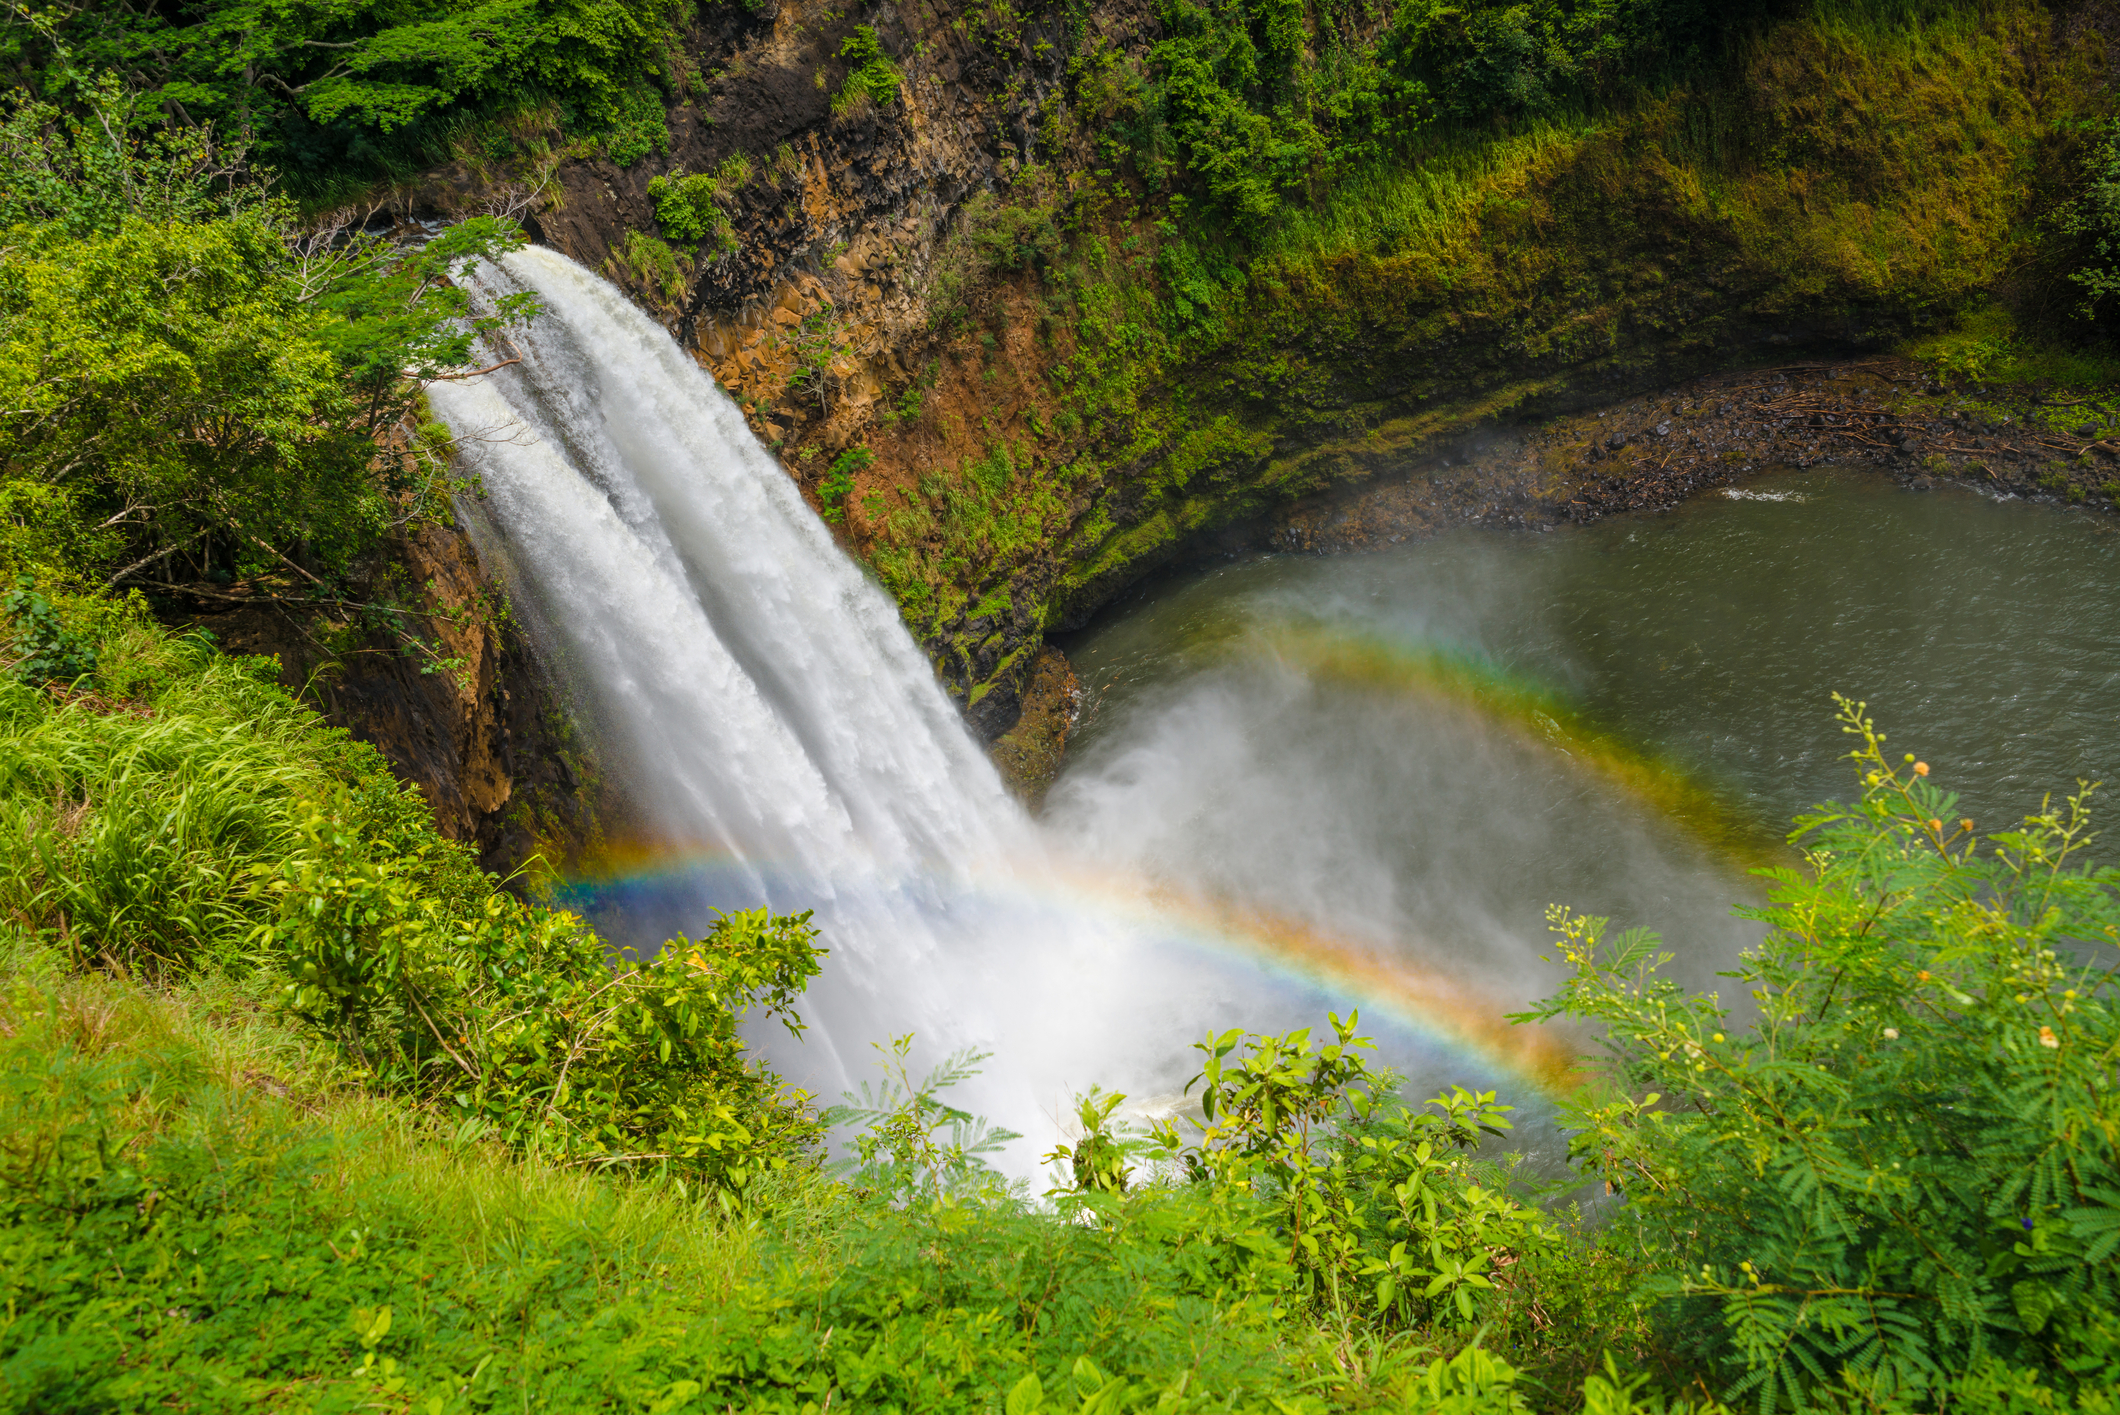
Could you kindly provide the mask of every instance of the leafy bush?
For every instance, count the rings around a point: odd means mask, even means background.
[[[604,275],[628,282],[666,307],[675,307],[684,298],[690,262],[661,239],[641,231],[628,230],[623,245],[615,249],[604,265]]]
[[[2059,215],[2062,230],[2086,241],[2094,261],[2070,273],[2070,279],[2085,291],[2081,313],[2088,318],[2097,317],[2101,303],[2120,290],[2120,120],[2108,119],[2093,130],[2093,136],[2082,161],[2083,190],[2075,200],[2064,205]]]
[[[788,387],[792,393],[817,403],[821,413],[828,417],[841,376],[840,365],[852,352],[852,344],[843,321],[834,307],[828,303],[803,317],[793,330],[791,338],[793,361]]]
[[[793,1000],[820,968],[808,915],[775,919],[762,910],[721,915],[705,940],[671,939],[654,959],[607,963],[603,945],[575,919],[493,892],[470,908],[424,887],[432,857],[449,849],[436,839],[399,852],[337,824],[347,811],[314,812],[301,826],[302,842],[267,878],[279,915],[252,933],[251,946],[286,974],[290,1010],[335,1040],[348,1059],[387,1088],[435,1104],[465,1134],[493,1133],[511,1147],[610,1164],[647,1164],[686,1173],[738,1197],[761,1168],[779,1169],[815,1144],[819,1131],[799,1094],[785,1095],[777,1077],[749,1059],[735,1028],[755,1002],[800,1036]]]
[[[938,1206],[966,1198],[997,1198],[1007,1193],[987,1157],[1021,1136],[947,1104],[940,1093],[976,1075],[979,1063],[991,1054],[968,1050],[950,1056],[916,1082],[907,1063],[914,1037],[909,1032],[877,1048],[885,1079],[844,1094],[842,1103],[825,1111],[820,1120],[828,1126],[861,1126],[853,1141],[854,1157],[847,1167],[859,1184],[900,1204],[920,1202]]]
[[[712,235],[719,236],[728,229],[727,217],[713,204],[718,184],[710,174],[686,175],[680,167],[670,175],[652,178],[648,186],[648,196],[655,202],[658,221],[667,235],[676,240],[697,243]]]
[[[1719,50],[1722,29],[1745,16],[1700,0],[1592,0],[1588,3],[1542,0],[1527,4],[1500,0],[1402,0],[1384,47],[1394,71],[1423,85],[1443,114],[1458,121],[1476,122],[1494,116],[1545,112],[1565,103],[1599,95],[1646,64],[1668,69],[1698,62]]]
[[[690,8],[669,0],[443,0],[412,12],[383,0],[264,9],[236,0],[198,0],[180,7],[77,6],[29,19],[13,12],[0,29],[0,52],[26,91],[45,101],[64,101],[78,74],[123,73],[142,90],[143,127],[166,113],[259,137],[264,159],[314,185],[419,162],[439,146],[451,118],[528,107],[540,99],[556,100],[578,130],[609,133],[612,156],[623,165],[669,142],[655,83],[663,78],[663,56]]]
[[[819,498],[823,506],[822,515],[827,521],[838,523],[844,520],[846,498],[854,490],[854,477],[876,461],[875,453],[867,447],[852,447],[843,452],[836,458],[819,488]]]
[[[35,577],[22,574],[13,589],[0,599],[0,607],[19,629],[11,648],[17,657],[11,670],[16,679],[35,688],[53,684],[69,685],[94,673],[97,655],[85,637],[65,630],[47,598],[35,592]]]
[[[419,457],[376,457],[377,437],[417,414],[422,383],[464,367],[483,334],[533,314],[535,299],[511,297],[496,315],[472,317],[468,295],[444,276],[464,262],[495,257],[525,240],[513,221],[474,217],[414,250],[356,228],[347,218],[304,229],[288,204],[257,196],[221,199],[195,150],[155,150],[121,140],[128,111],[115,90],[101,92],[93,122],[74,133],[46,106],[18,109],[0,143],[14,214],[40,223],[13,228],[8,278],[0,287],[0,476],[8,501],[36,511],[28,528],[9,527],[0,550],[17,564],[108,582],[188,579],[200,593],[226,595],[234,581],[289,574],[309,591],[394,524],[436,512],[432,472]],[[113,175],[123,196],[68,197],[89,173]]]
[[[1687,996],[1656,976],[1658,940],[1638,930],[1604,943],[1604,921],[1556,912],[1555,925],[1575,977],[1530,1017],[1575,1016],[1599,1024],[1607,1037],[1613,1098],[1583,1107],[1575,1152],[1630,1198],[1623,1217],[1664,1270],[1658,1286],[1728,1374],[1732,1391],[1769,1410],[1851,1390],[1860,1401],[1928,1408],[2001,1361],[2033,1383],[2092,1391],[2120,1386],[2120,1334],[2111,1315],[2120,1297],[2120,1104],[2112,1069],[2120,1028],[2106,972],[2086,952],[2120,945],[2120,870],[2082,864],[2088,789],[1982,845],[1921,762],[1892,763],[1862,705],[1841,701],[1864,791],[1854,807],[1826,807],[1798,820],[1807,866],[1774,871],[1766,940],[1734,976],[1758,1006],[1758,1021],[1742,1026],[1715,996]]]
[[[872,26],[859,24],[841,44],[840,55],[851,62],[850,70],[831,106],[835,114],[844,114],[858,101],[863,99],[886,108],[897,100],[901,83],[900,72],[884,49]]]
[[[1132,124],[1136,162],[1145,173],[1159,169],[1158,136],[1168,130],[1191,181],[1247,234],[1260,236],[1294,193],[1314,200],[1347,171],[1405,155],[1434,118],[1466,125],[1552,112],[1565,105],[1610,96],[1632,84],[1722,59],[1732,27],[1758,22],[1758,14],[1695,0],[1402,0],[1380,34],[1358,16],[1270,0],[1160,0],[1163,36],[1150,53],[1161,80],[1153,99],[1157,115]]]
[[[165,683],[131,704],[84,696],[60,704],[11,681],[0,688],[0,912],[85,962],[172,978],[217,971],[278,978],[282,1005],[330,1042],[369,1084],[445,1115],[458,1133],[599,1164],[669,1168],[734,1198],[814,1146],[819,1130],[803,1099],[748,1057],[736,1028],[753,1007],[799,1031],[793,1000],[820,965],[808,919],[726,914],[702,940],[675,939],[653,960],[611,959],[574,917],[525,904],[478,870],[467,847],[441,839],[419,794],[392,779],[380,754],[323,725],[260,674],[192,639]]]
[[[636,85],[620,95],[604,128],[602,147],[616,166],[629,167],[652,153],[668,154],[671,144],[666,109],[661,95],[653,89]]]
[[[1417,1112],[1393,1101],[1390,1077],[1373,1072],[1359,1054],[1374,1045],[1354,1032],[1359,1017],[1332,1017],[1336,1040],[1313,1046],[1306,1028],[1280,1037],[1228,1031],[1198,1044],[1203,1069],[1188,1086],[1201,1085],[1199,1138],[1186,1145],[1170,1121],[1157,1126],[1156,1144],[1190,1179],[1218,1194],[1247,1194],[1265,1200],[1263,1218],[1305,1294],[1337,1311],[1366,1287],[1372,1313],[1400,1321],[1473,1321],[1495,1263],[1552,1240],[1541,1214],[1507,1194],[1497,1166],[1477,1163],[1469,1153],[1483,1135],[1501,1135],[1510,1106],[1459,1090]],[[1092,1163],[1086,1193],[1107,1188]]]

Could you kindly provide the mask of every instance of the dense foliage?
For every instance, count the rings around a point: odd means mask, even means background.
[[[1558,911],[1555,924],[1578,976],[1540,1012],[1602,1023],[1612,1051],[1607,1083],[1578,1102],[1580,1160],[1626,1199],[1600,1232],[1528,1203],[1483,1148],[1508,1108],[1464,1092],[1401,1105],[1348,1017],[1326,1039],[1220,1033],[1201,1042],[1196,1119],[1135,1128],[1114,1095],[1085,1095],[1042,1205],[990,1167],[1007,1134],[948,1103],[975,1055],[915,1078],[899,1038],[882,1079],[824,1117],[857,1131],[843,1172],[768,1163],[733,1181],[729,1160],[802,1153],[763,1131],[593,1184],[547,1161],[626,1155],[572,1116],[643,1117],[706,1071],[751,1079],[722,1098],[754,1123],[766,1078],[740,1064],[727,1023],[746,995],[783,1009],[817,963],[801,922],[738,917],[658,973],[563,945],[569,921],[494,898],[361,749],[316,729],[240,669],[111,623],[98,672],[155,716],[10,687],[11,753],[32,769],[0,784],[21,837],[0,897],[17,929],[0,1032],[0,1243],[17,1320],[0,1332],[0,1388],[13,1408],[124,1409],[210,1387],[257,1399],[301,1382],[315,1410],[398,1398],[418,1409],[677,1407],[692,1400],[789,1411],[849,1401],[907,1410],[1180,1409],[1676,1410],[1610,1352],[1755,1409],[2113,1411],[2114,1018],[2106,975],[2071,959],[2114,938],[2120,872],[2074,864],[2086,836],[2079,808],[2045,812],[1979,847],[1919,763],[1898,768],[1857,708],[1862,799],[1807,818],[1807,865],[1779,872],[1767,938],[1738,976],[1756,994],[1756,1021],[1654,979],[1655,941]],[[162,966],[186,1012],[84,964]],[[493,1067],[495,1108],[466,1107],[467,1066]],[[332,840],[302,803],[338,779]],[[552,1056],[581,1068],[578,1100],[553,1086]],[[216,868],[249,852],[283,855],[279,869]],[[256,731],[211,716],[223,696]],[[583,1028],[593,990],[614,1018]]]
[[[750,1059],[735,1026],[754,1006],[800,1030],[792,1004],[819,959],[806,919],[739,913],[720,917],[700,941],[674,940],[652,960],[608,960],[602,944],[573,917],[526,904],[478,871],[466,847],[438,838],[418,794],[393,780],[379,754],[326,728],[269,682],[277,667],[227,660],[200,639],[170,641],[124,608],[104,607],[102,652],[63,702],[20,681],[0,686],[0,915],[87,963],[169,979],[209,972],[274,979],[279,1005],[325,1040],[366,1083],[429,1107],[464,1139],[489,1133],[511,1146],[605,1165],[672,1167],[729,1195],[813,1148],[819,1132],[810,1112]]]
[[[151,584],[210,599],[285,581],[304,597],[332,599],[338,574],[394,527],[447,512],[446,434],[421,422],[423,383],[462,370],[480,337],[533,312],[526,298],[477,316],[445,271],[519,246],[522,232],[506,218],[475,217],[422,244],[408,245],[342,217],[307,224],[269,191],[228,182],[227,154],[198,131],[167,141],[131,135],[132,99],[108,83],[87,94],[85,114],[22,101],[0,123],[0,242],[0,569],[105,585]],[[383,440],[395,441],[398,455],[378,456]]]
[[[80,74],[115,75],[143,98],[139,121],[214,128],[244,138],[261,160],[318,184],[417,161],[455,115],[523,108],[548,99],[563,105],[570,126],[597,131],[649,123],[662,129],[659,81],[666,73],[665,51],[689,8],[673,0],[455,0],[413,7],[382,0],[323,5],[250,0],[182,0],[167,4],[120,5],[64,0],[54,5],[14,4],[0,18],[0,66],[20,88],[45,101],[64,101]]]
[[[2110,975],[2120,875],[2082,866],[2081,798],[1980,844],[1918,764],[1897,768],[1857,709],[1862,799],[1805,818],[1806,866],[1777,875],[1766,940],[1739,976],[1757,1015],[1656,981],[1654,940],[1557,914],[1575,980],[1537,1014],[1600,1027],[1613,1064],[1577,1107],[1579,1166],[1617,1199],[1594,1225],[1500,1160],[1509,1109],[1490,1093],[1405,1103],[1355,1029],[1205,1038],[1190,1114],[1142,1129],[1115,1095],[1084,1095],[1039,1197],[992,1167],[1011,1134],[949,1103],[977,1056],[915,1078],[901,1037],[877,1082],[821,1115],[746,1052],[745,1019],[800,1025],[798,995],[827,957],[805,919],[736,912],[636,959],[481,873],[371,751],[324,727],[251,664],[155,626],[126,588],[332,600],[343,567],[449,490],[418,388],[462,372],[478,335],[532,312],[520,303],[478,321],[443,272],[523,239],[496,215],[415,247],[342,217],[306,222],[261,179],[274,163],[310,193],[404,160],[464,118],[549,101],[622,163],[663,145],[662,48],[684,7],[559,0],[300,6],[207,0],[182,5],[11,7],[0,44],[18,84],[0,127],[0,670],[0,1297],[0,1408],[786,1409],[1636,1411],[1725,1398],[1755,1408],[2114,1410],[2117,1213]],[[1667,0],[1292,5],[1285,0],[1166,0],[1145,67],[1078,65],[1076,90],[1129,199],[1180,220],[1105,240],[1092,190],[1035,164],[968,202],[941,266],[949,301],[984,278],[1035,274],[1068,340],[1065,418],[1134,418],[1139,389],[1203,351],[1233,350],[1245,396],[1321,391],[1288,351],[1333,319],[1339,338],[1416,290],[1496,288],[1552,213],[1597,222],[1631,181],[1693,220],[1773,229],[1757,248],[1855,287],[1874,268],[1944,300],[1994,244],[1911,241],[1876,196],[1912,170],[1978,229],[2032,159],[2005,60],[2032,50],[2007,14],[1881,71],[1919,26],[1869,45],[1820,27],[1795,82],[1762,82],[1750,148],[1834,174],[1803,188],[1726,163],[1711,203],[1669,165],[1684,143],[1657,86],[1727,60],[1761,9]],[[1030,453],[1000,442],[958,472],[928,471],[887,573],[910,606],[933,589],[907,545],[948,566],[1002,561],[1072,520],[1080,468],[1032,479]],[[735,248],[728,198],[750,179],[744,159],[648,183],[658,226],[622,250],[676,303],[688,271]],[[1204,485],[1272,440],[1236,418],[1203,415],[1159,446],[1156,476]],[[794,392],[829,413],[853,336],[829,307],[791,329]],[[892,109],[904,87],[873,26],[854,27],[836,114]],[[2067,224],[2109,258],[2114,150],[2102,141]],[[832,520],[866,515],[867,445],[848,445],[817,485]],[[1541,124],[1590,106],[1636,104],[1647,117],[1598,141]],[[1887,118],[1955,103],[1961,152],[1922,147]],[[1580,190],[1526,196],[1556,152],[1575,163]],[[1244,304],[1265,285],[1309,291],[1292,316]],[[1848,75],[1819,118],[1806,81]],[[820,1153],[827,1125],[847,1137],[842,1168]]]
[[[1658,940],[1638,930],[1605,944],[1602,920],[1556,915],[1575,979],[1535,1016],[1575,1015],[1604,1025],[1620,1097],[1586,1110],[1576,1149],[1630,1197],[1625,1220],[1661,1262],[1660,1289],[1678,1300],[1732,1385],[1767,1409],[1844,1386],[1871,1403],[1939,1401],[1952,1382],[1997,1366],[2027,1368],[2063,1385],[2111,1393],[2120,1379],[2120,1096],[2113,1071],[2120,1035],[2107,962],[2120,944],[2120,869],[2074,865],[2088,840],[2087,790],[1984,842],[1920,761],[1892,762],[1861,705],[1843,702],[1843,728],[1857,736],[1865,792],[1856,807],[1826,807],[1798,821],[1808,868],[1772,871],[1771,933],[1734,979],[1757,1007],[1757,1023],[1741,1027],[1716,996],[1688,996],[1655,976]]]
[[[1628,83],[1699,68],[1723,59],[1732,35],[1761,22],[1763,13],[1697,0],[1544,0],[1534,5],[1495,0],[1402,0],[1393,13],[1360,3],[1312,7],[1289,0],[1162,0],[1163,37],[1150,54],[1160,81],[1144,98],[1142,120],[1133,127],[1138,158],[1154,163],[1155,135],[1167,128],[1182,166],[1183,179],[1246,229],[1256,233],[1292,192],[1315,199],[1346,171],[1407,154],[1416,135],[1430,123],[1472,124],[1537,116],[1613,94]]]

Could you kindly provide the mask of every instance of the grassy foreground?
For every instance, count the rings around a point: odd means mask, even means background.
[[[2111,1411],[2120,1368],[2118,1021],[2106,975],[2074,960],[2085,943],[2120,943],[2120,872],[2075,864],[2088,829],[2078,801],[1978,842],[1920,763],[1893,762],[1858,705],[1845,705],[1863,799],[1799,821],[1807,865],[1774,873],[1769,940],[1739,975],[1761,1008],[1755,1024],[1656,980],[1657,940],[1556,910],[1555,935],[1577,976],[1540,1011],[1602,1026],[1612,1053],[1573,1114],[1583,1172],[1626,1197],[1595,1226],[1537,1202],[1477,1149],[1508,1108],[1463,1092],[1407,1107],[1346,1021],[1330,1036],[1221,1034],[1200,1044],[1205,1125],[1132,1130],[1093,1092],[1042,1196],[1003,1184],[981,1159],[989,1133],[947,1105],[948,1068],[824,1116],[745,1053],[735,1023],[762,1008],[789,1021],[824,956],[803,920],[734,914],[649,961],[610,956],[572,917],[521,903],[469,864],[370,750],[323,726],[253,668],[106,600],[78,599],[26,615],[41,645],[0,688],[0,1409],[785,1410],[1673,1410],[1690,1407]],[[821,1162],[826,1121],[857,1133],[850,1164]],[[32,683],[54,662],[89,671]]]

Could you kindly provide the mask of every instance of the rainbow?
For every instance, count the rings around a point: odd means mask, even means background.
[[[1040,906],[1128,924],[1147,937],[1173,941],[1347,998],[1490,1074],[1505,1074],[1546,1096],[1563,1096],[1582,1082],[1583,1036],[1560,1024],[1510,1024],[1511,1002],[1424,963],[1384,955],[1373,945],[1255,905],[1189,894],[1130,878],[1063,868],[1040,883],[998,871],[980,881],[981,892],[997,904],[1019,896]],[[1513,733],[1537,750],[1555,753],[1685,830],[1708,850],[1743,868],[1789,863],[1793,855],[1784,840],[1664,759],[1645,753],[1571,709],[1551,690],[1472,656],[1427,646],[1412,647],[1315,628],[1284,624],[1259,637],[1212,634],[1198,647],[1225,654],[1240,643],[1313,677],[1354,691],[1420,699],[1467,713]],[[719,851],[620,840],[607,842],[553,888],[554,902],[578,910],[615,895],[677,886],[736,865]]]
[[[1574,1087],[1580,1041],[1560,1026],[1511,1024],[1504,1018],[1512,1003],[1426,965],[1381,955],[1374,946],[1339,936],[1313,924],[1251,905],[1186,894],[1113,874],[1062,869],[1048,872],[1041,886],[999,871],[975,882],[976,893],[1002,906],[1012,899],[1104,924],[1120,923],[1142,936],[1241,963],[1252,971],[1344,997],[1373,1016],[1379,1012],[1405,1031],[1464,1059],[1470,1072],[1508,1076],[1543,1094],[1562,1094]],[[600,853],[595,874],[576,875],[553,889],[552,903],[585,913],[599,902],[686,886],[733,863],[718,851],[654,851],[637,843]]]
[[[1552,690],[1470,654],[1427,645],[1407,646],[1372,637],[1287,625],[1269,631],[1261,641],[1264,652],[1318,679],[1356,691],[1415,697],[1460,708],[1542,750],[1555,753],[1684,830],[1710,852],[1742,868],[1754,869],[1791,864],[1796,858],[1784,835],[1703,785],[1675,762],[1643,751],[1569,707]]]

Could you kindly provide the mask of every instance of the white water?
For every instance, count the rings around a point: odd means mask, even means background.
[[[595,923],[611,941],[650,948],[675,932],[705,933],[714,907],[813,911],[830,958],[800,1007],[812,1030],[799,1046],[773,1028],[755,1034],[783,1072],[827,1101],[871,1074],[869,1045],[912,1031],[926,1060],[969,1046],[995,1053],[979,1083],[954,1102],[1026,1134],[1007,1167],[1028,1175],[1076,1091],[1101,1083],[1140,1097],[1171,1096],[1190,1072],[1188,1045],[1210,1027],[1274,1031],[1319,1023],[1348,997],[1230,953],[1227,940],[1270,936],[1268,916],[1335,937],[1375,961],[1416,964],[1435,984],[1415,1010],[1467,1009],[1490,1017],[1546,992],[1554,978],[1535,963],[1539,907],[1595,875],[1625,879],[1619,917],[1642,918],[1658,894],[1721,890],[1721,876],[1691,868],[1649,870],[1618,805],[1611,829],[1585,838],[1583,800],[1610,794],[1539,754],[1427,716],[1419,701],[1348,712],[1327,688],[1278,668],[1187,678],[1094,737],[1055,793],[1051,833],[1041,833],[1006,793],[883,593],[859,574],[714,382],[653,322],[598,276],[535,247],[475,272],[480,297],[533,289],[549,311],[516,336],[520,365],[430,389],[434,409],[466,440],[486,498],[464,508],[486,559],[578,698],[603,772],[619,786],[654,852],[681,865],[642,889],[601,894]],[[1363,1023],[1418,1086],[1509,1084],[1462,1048],[1370,1010]],[[1225,916],[1177,915],[1150,899],[1218,901]]]
[[[705,932],[711,906],[813,909],[831,957],[800,1009],[813,1028],[799,1048],[773,1030],[760,1035],[786,1073],[828,1099],[868,1074],[869,1044],[912,1030],[929,1058],[970,1045],[997,1052],[971,1102],[1011,1128],[1034,1132],[1061,1109],[1064,1091],[1147,1071],[1166,1075],[1194,1029],[1179,1015],[1215,1002],[1123,928],[1100,926],[1055,905],[1037,833],[969,736],[889,599],[846,559],[729,399],[676,344],[611,285],[556,253],[532,247],[474,274],[480,296],[533,289],[549,311],[514,338],[520,366],[430,389],[434,409],[467,443],[486,496],[467,516],[533,633],[580,695],[601,755],[659,850],[694,866],[621,941],[651,946],[674,928]]]

